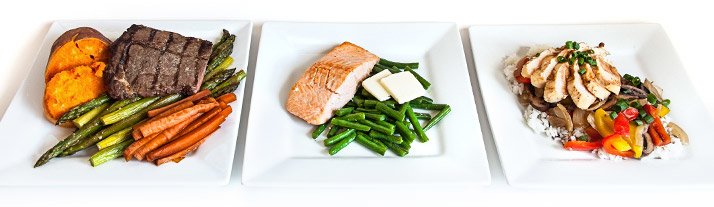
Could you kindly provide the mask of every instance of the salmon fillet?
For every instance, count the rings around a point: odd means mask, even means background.
[[[333,111],[342,107],[350,101],[355,94],[358,84],[368,76],[375,64],[379,61],[379,57],[356,45],[349,42],[344,42],[333,49],[307,69],[300,79],[293,85],[288,95],[286,106],[287,111],[313,125],[319,125],[328,121],[333,115]]]

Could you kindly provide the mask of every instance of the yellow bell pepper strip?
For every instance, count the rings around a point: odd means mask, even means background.
[[[670,109],[666,106],[663,104],[659,104],[658,108],[657,106],[658,111],[658,115],[661,117],[666,116],[670,111]]]
[[[623,139],[622,135],[618,134],[613,134],[603,139],[603,149],[607,153],[624,157],[633,158],[634,158],[635,154],[636,153],[630,149],[632,149],[628,143]]]
[[[642,155],[644,143],[643,134],[645,127],[644,125],[638,126],[633,126],[633,124],[631,124],[631,138],[630,136],[632,150],[635,154],[634,153],[634,158],[640,158]]]
[[[653,139],[653,143],[657,146],[663,146],[671,143],[671,137],[666,131],[664,127],[658,114],[657,108],[649,104],[648,104],[643,107],[647,113],[654,118],[654,121],[650,124],[650,128],[648,132]]]
[[[614,133],[612,128],[613,124],[613,120],[609,117],[608,113],[606,112],[602,109],[597,109],[593,115],[595,128],[603,138],[613,134]]]

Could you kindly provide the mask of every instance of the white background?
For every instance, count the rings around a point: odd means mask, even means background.
[[[712,68],[713,6],[705,1],[576,1],[512,1],[457,1],[443,0],[421,1],[337,1],[269,1],[265,0],[239,1],[224,0],[174,1],[120,0],[116,1],[84,0],[44,2],[20,0],[3,2],[0,8],[0,20],[2,24],[0,55],[0,116],[4,113],[12,97],[27,73],[40,46],[41,41],[53,20],[66,19],[247,19],[255,22],[249,70],[253,70],[259,37],[261,24],[266,21],[365,22],[401,22],[424,21],[457,22],[460,26],[470,70],[474,70],[465,27],[478,24],[569,24],[646,22],[662,24],[672,41],[702,101],[706,104],[708,111],[701,113],[711,116],[714,109],[714,95],[711,91]],[[652,190],[635,188],[631,189],[516,189],[508,186],[502,174],[487,123],[481,119],[494,184],[487,187],[469,187],[371,188],[251,188],[240,186],[241,152],[237,152],[231,184],[221,187],[91,187],[0,187],[0,206],[150,206],[263,206],[451,206],[509,206],[518,205],[569,206],[608,205],[619,206],[710,205],[714,189],[702,189]],[[239,137],[239,144],[243,144],[243,137]],[[483,114],[483,105],[477,107]],[[16,137],[17,141],[22,141],[23,137]],[[703,139],[712,137],[694,137]]]

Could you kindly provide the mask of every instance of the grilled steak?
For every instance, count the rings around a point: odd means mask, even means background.
[[[125,99],[137,96],[144,97],[158,96],[179,93],[189,95],[197,92],[203,80],[203,76],[211,53],[212,43],[208,41],[191,37],[185,37],[177,33],[159,30],[141,25],[131,25],[111,46],[112,57],[109,64],[104,72],[104,77],[108,87],[108,94],[115,99]]]

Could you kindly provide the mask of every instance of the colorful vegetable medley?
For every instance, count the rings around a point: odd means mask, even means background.
[[[527,124],[537,132],[543,132],[554,139],[559,140],[567,150],[590,151],[605,159],[622,158],[640,159],[651,155],[658,159],[664,155],[652,155],[659,148],[666,148],[670,145],[688,144],[688,136],[678,125],[670,121],[669,114],[671,101],[662,97],[662,90],[654,85],[652,81],[628,74],[621,76],[615,67],[604,57],[609,54],[601,43],[596,47],[590,47],[583,43],[568,40],[564,46],[556,48],[531,48],[530,54],[518,59],[513,57],[507,60],[504,74],[511,83],[511,90],[518,94],[519,102],[526,107],[525,116]]]
[[[211,57],[199,92],[187,97],[177,94],[156,97],[136,98],[120,100],[113,100],[105,94],[73,108],[59,118],[57,124],[72,121],[78,129],[47,151],[39,158],[34,167],[42,166],[55,157],[69,156],[86,149],[96,146],[99,150],[89,158],[91,166],[97,166],[114,159],[124,156],[127,161],[135,158],[152,162],[159,165],[169,162],[179,162],[189,153],[196,150],[225,120],[232,110],[229,104],[237,99],[233,92],[247,75],[244,70],[227,69],[233,61],[231,57],[235,36],[224,30],[221,39],[213,48]]]
[[[429,139],[426,132],[438,123],[451,112],[451,107],[446,104],[437,104],[429,97],[421,96],[399,105],[394,99],[380,101],[362,86],[358,86],[356,95],[342,108],[335,111],[333,116],[327,123],[317,126],[312,133],[312,138],[316,139],[327,130],[327,137],[323,142],[328,149],[329,155],[334,155],[351,143],[355,142],[380,155],[384,155],[388,149],[400,157],[407,156],[414,140],[426,143]],[[400,63],[381,59],[372,70],[372,76],[386,70],[395,74],[403,72],[410,72],[418,81],[417,87],[421,86],[426,91],[432,84],[414,71],[419,67],[419,63]],[[432,118],[431,110],[436,113]]]

